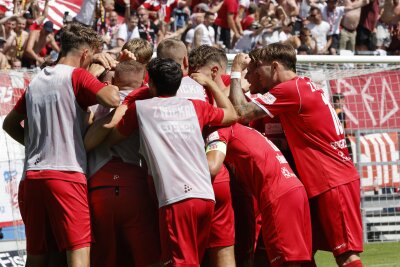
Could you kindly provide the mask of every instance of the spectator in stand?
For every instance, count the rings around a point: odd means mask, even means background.
[[[178,5],[179,0],[147,0],[142,4],[142,8],[143,7],[149,11],[150,17],[155,18],[160,18],[160,20],[166,22],[164,23],[168,23],[171,21],[171,17],[173,9],[177,7]]]
[[[7,43],[4,49],[4,53],[6,54],[8,59],[10,60],[14,58],[22,59],[23,54],[24,52],[24,48],[28,39],[29,33],[24,30],[26,25],[26,19],[22,17],[18,17],[17,20],[17,24],[15,28],[14,33],[7,41]]]
[[[11,17],[10,17],[2,19],[4,21],[0,21],[0,37],[5,38],[3,39],[7,40],[12,37],[15,33],[14,30],[16,26],[16,18],[17,17],[13,16]]]
[[[279,42],[279,31],[281,28],[280,24],[279,26],[279,21],[275,18],[272,19],[272,20],[268,17],[263,17],[260,22],[263,28],[263,30],[258,41],[261,46],[266,46],[266,45],[274,43]]]
[[[186,33],[184,39],[184,43],[186,44],[188,51],[190,51],[194,42],[194,38],[195,28],[202,23],[203,23],[204,19],[204,14],[202,13],[193,13],[190,18],[191,22],[191,26]]]
[[[22,63],[23,67],[29,68],[33,66],[39,66],[45,62],[45,54],[41,54],[42,49],[49,45],[55,51],[59,53],[60,49],[56,42],[54,38],[53,31],[53,22],[47,21],[40,30],[34,30],[30,32],[28,38],[27,42],[22,59]]]
[[[344,13],[341,23],[341,28],[339,45],[339,49],[342,50],[349,50],[354,52],[355,50],[357,27],[360,21],[361,7],[359,7]],[[351,2],[355,2],[357,0],[345,0],[345,5],[348,5],[350,1]]]
[[[224,0],[222,5],[218,12],[217,17],[215,21],[215,25],[218,26],[220,34],[219,40],[222,41],[226,48],[232,48],[231,35],[232,30],[234,34],[233,45],[241,36],[239,28],[236,18],[238,10],[238,0]]]
[[[241,20],[240,25],[241,23],[241,28],[243,31],[249,29],[253,22],[256,21],[257,17],[257,5],[253,2],[251,2],[248,7],[246,12],[246,16]],[[240,7],[242,7],[241,5]]]
[[[22,68],[22,64],[20,60],[16,58],[14,58],[11,62],[11,69],[16,70],[20,70]]]
[[[298,52],[299,54],[299,50],[308,52],[306,53],[309,54],[318,54],[318,52],[317,41],[313,37],[309,28],[303,27],[300,31],[299,37],[295,36],[295,37],[290,39],[287,43],[290,43]]]
[[[118,46],[118,37],[119,29],[121,25],[118,21],[118,13],[114,11],[111,11],[108,19],[108,23],[106,25],[106,31],[103,37],[108,49],[112,49]],[[129,9],[128,5],[125,9]]]
[[[391,31],[391,42],[389,47],[387,50],[390,54],[395,55],[400,55],[400,22],[398,22],[393,28]]]
[[[44,21],[45,21],[48,15],[49,4],[49,0],[45,0],[45,5],[43,10],[40,14],[40,9],[37,1],[33,1],[31,5],[31,12],[32,16],[27,15],[28,19],[26,20],[29,21],[29,22],[26,27],[30,27],[25,31],[29,32],[35,30],[40,30]],[[31,19],[33,19],[33,20],[31,24]]]
[[[3,48],[6,42],[6,40],[2,37],[0,37],[0,70],[10,69],[10,66],[8,62],[7,58],[3,53]]]
[[[265,29],[257,22],[253,22],[249,29],[245,29],[242,36],[236,43],[234,47],[234,50],[245,51],[243,52],[248,52],[253,49],[254,49],[260,37],[260,33]]]
[[[329,38],[332,40],[329,49],[329,53],[333,55],[337,54],[339,47],[340,25],[342,18],[346,12],[356,9],[358,9],[367,4],[369,0],[363,0],[347,1],[344,6],[337,6],[337,0],[328,0],[326,4],[320,4],[320,8],[322,13],[322,17],[324,21],[328,22],[330,26],[330,30],[328,34]]]
[[[290,21],[288,24],[284,24],[282,25],[282,29],[279,34],[279,41],[281,42],[285,42],[292,38],[293,37],[292,34],[294,22]]]
[[[282,7],[286,15],[289,17],[295,17],[299,15],[299,8],[295,0],[277,0],[276,3],[277,3],[277,7]]]
[[[278,25],[279,27],[283,27],[283,25],[288,25],[290,21],[291,23],[291,18],[289,17],[285,11],[282,6],[277,6],[275,9],[275,17],[278,21]]]
[[[376,35],[377,39],[377,49],[387,50],[390,46],[392,42],[392,36],[395,30],[400,19],[400,2],[397,0],[385,0],[382,13],[378,22],[377,25]],[[391,49],[394,47],[392,45]]]
[[[127,42],[131,40],[136,38],[140,38],[139,30],[138,26],[139,20],[137,14],[132,14],[126,22],[119,27],[117,35],[117,47],[121,47]]]
[[[356,51],[371,51],[375,50],[376,45],[376,41],[374,39],[374,34],[375,28],[377,24],[379,16],[379,0],[370,0],[369,4],[361,8],[360,22],[357,29],[356,44]]]
[[[309,29],[310,29],[310,32],[317,42],[318,55],[319,54],[326,54],[328,53],[328,49],[331,45],[332,39],[327,37],[330,30],[330,26],[328,22],[324,21],[322,18],[321,10],[317,7],[312,7],[310,10],[309,21],[311,22],[305,26]]]
[[[215,32],[213,27],[212,26],[215,20],[215,14],[209,12],[205,12],[203,22],[199,23],[194,29],[194,36],[192,48],[196,48],[202,45],[214,46],[215,44]]]
[[[34,19],[32,15],[29,11],[28,11],[23,14],[23,18],[27,19],[26,20],[26,22],[25,31],[29,32],[30,31],[30,27],[33,25],[34,21]]]
[[[144,39],[148,41],[152,44],[155,45],[159,43],[163,38],[162,30],[161,32],[158,27],[149,19],[149,11],[143,7],[141,7],[143,6],[139,7],[137,11],[139,19],[139,23],[138,27],[140,38]]]

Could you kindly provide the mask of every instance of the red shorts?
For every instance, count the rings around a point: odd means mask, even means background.
[[[262,218],[262,231],[267,253],[271,266],[281,266],[285,263],[290,262],[303,262],[310,261],[312,256],[311,220],[310,215],[308,198],[304,187],[299,187],[293,189],[271,202],[265,205],[259,205],[263,207],[261,210]]]
[[[252,261],[254,257],[255,247],[256,246],[261,227],[258,226],[257,221],[257,217],[259,217],[259,212],[257,202],[249,190],[235,179],[231,179],[232,205],[233,205],[235,221],[235,258],[238,265],[240,265],[245,262]]]
[[[22,188],[24,190],[22,199],[24,200],[23,210],[26,233],[27,243],[27,254],[36,255],[44,254],[52,250],[57,250],[61,251],[70,250],[76,250],[85,247],[90,247],[91,239],[90,214],[88,205],[86,184],[77,183],[55,179],[26,179]]]
[[[347,184],[341,185],[310,199],[310,204],[312,220],[313,234],[313,251],[319,250],[332,251],[335,257],[348,251],[363,252],[363,239],[362,224],[360,208],[360,179]]]
[[[230,189],[230,185],[229,181],[225,181],[227,182],[213,183],[213,187],[216,200],[212,221],[209,239],[208,248],[233,246],[235,242],[234,223],[234,214],[232,206],[232,202]]]
[[[162,262],[164,266],[198,267],[202,259],[208,244],[208,240],[212,217],[214,209],[214,202],[210,200],[191,198],[159,208],[159,220],[162,258]]]
[[[91,264],[96,267],[121,266],[134,266],[138,267],[150,265],[159,262],[161,256],[158,225],[158,208],[151,199],[146,176],[135,177],[132,172],[135,171],[132,165],[125,164],[126,166],[119,166],[132,171],[130,175],[125,172],[118,171],[121,181],[129,177],[122,177],[129,175],[130,182],[130,186],[111,186],[92,188],[89,191],[89,200],[92,218],[92,230],[95,243],[91,247]],[[109,172],[100,170],[90,179],[103,179],[105,175],[110,177]]]
[[[19,185],[18,194],[18,203],[21,216],[22,220],[23,220],[24,224],[26,224],[25,217],[25,207],[24,202],[25,202],[24,198],[25,186],[25,180],[21,180]]]

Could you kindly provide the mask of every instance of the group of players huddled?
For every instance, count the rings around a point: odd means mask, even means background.
[[[3,129],[26,148],[25,171],[19,190],[20,211],[26,228],[27,246],[27,266],[92,266],[96,267],[131,266],[200,266],[207,254],[206,266],[219,267],[248,266],[266,266],[254,262],[254,251],[260,231],[265,246],[267,266],[316,266],[312,255],[319,249],[333,252],[338,266],[355,267],[362,266],[359,254],[363,250],[360,208],[360,179],[347,150],[342,125],[322,90],[309,79],[296,75],[296,52],[291,46],[277,43],[235,57],[230,75],[226,74],[227,58],[223,50],[209,46],[201,46],[188,53],[183,42],[173,39],[164,39],[157,48],[157,58],[152,59],[152,46],[144,39],[134,39],[125,44],[117,63],[103,53],[94,54],[101,41],[94,31],[78,24],[70,24],[62,34],[60,57],[55,65],[43,68],[34,78],[14,108],[4,120]],[[243,90],[245,82],[249,87],[249,93]]]

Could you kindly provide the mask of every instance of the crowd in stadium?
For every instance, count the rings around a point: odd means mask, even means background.
[[[162,1],[152,0],[140,1],[85,0],[78,15],[73,18],[67,11],[64,16],[64,25],[74,20],[95,28],[97,32],[103,36],[103,50],[116,55],[124,43],[134,38],[142,38],[151,42],[155,48],[164,38],[178,38],[185,42],[189,50],[204,44],[215,46],[233,52],[243,51],[247,52],[255,48],[278,42],[291,44],[301,54],[338,54],[342,51],[368,55],[377,50],[379,55],[398,54],[400,50],[399,32],[400,4],[395,0],[269,0],[264,1],[236,0],[168,0]],[[37,0],[23,1],[15,0],[13,12],[0,7],[0,69],[17,69],[21,67],[31,68],[40,65],[47,60],[54,61],[59,51],[59,30],[54,30],[52,22],[47,22],[48,0],[41,10]]]
[[[360,178],[347,148],[344,130],[340,119],[321,89],[308,78],[296,75],[296,57],[300,50],[287,41],[263,42],[248,48],[249,54],[237,53],[228,76],[226,49],[239,44],[245,33],[234,16],[239,8],[229,12],[227,0],[216,5],[195,4],[191,28],[194,40],[187,42],[188,24],[172,16],[175,4],[185,12],[191,4],[176,3],[167,9],[142,3],[131,15],[130,1],[125,3],[126,23],[119,25],[113,1],[85,2],[76,18],[65,16],[66,26],[54,37],[53,22],[45,21],[46,8],[34,19],[26,36],[27,43],[20,62],[42,67],[3,122],[3,130],[25,147],[25,171],[19,187],[18,201],[27,239],[27,266],[111,267],[116,266],[200,266],[223,267],[246,266],[282,266],[289,267],[316,266],[312,256],[318,250],[331,251],[339,267],[363,267],[359,254],[363,251],[363,233],[360,209]],[[248,24],[263,36],[272,26],[272,31],[291,28],[290,17],[265,25],[263,16],[258,27],[254,21]],[[296,9],[281,3],[274,14],[289,14]],[[28,19],[18,16],[15,31],[21,33]],[[222,38],[222,43],[214,43],[210,24],[218,25],[215,32]],[[264,263],[257,262],[255,252],[257,247],[263,249]],[[227,16],[228,29],[210,10]],[[311,6],[309,18],[320,16],[321,10]],[[51,44],[50,59],[40,52]],[[6,20],[8,33],[15,37],[9,24],[13,20]],[[177,29],[171,33],[168,28],[173,25]],[[100,9],[96,17],[96,2]],[[157,58],[152,58],[155,46]],[[335,38],[329,35],[328,43]],[[346,12],[354,7],[346,6]]]

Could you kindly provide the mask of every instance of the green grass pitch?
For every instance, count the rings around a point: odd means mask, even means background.
[[[364,245],[364,251],[361,255],[361,258],[365,267],[400,267],[400,242],[389,242],[387,243],[373,243]],[[335,267],[337,266],[331,253],[323,252],[321,251],[316,254],[316,260],[317,266],[322,267]]]

